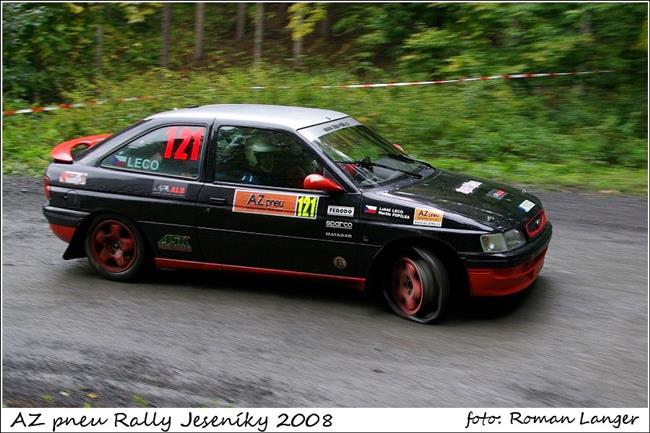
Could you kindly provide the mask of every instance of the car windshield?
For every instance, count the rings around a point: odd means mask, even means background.
[[[335,124],[330,127],[319,128],[319,132],[325,133],[312,137],[312,141],[316,144],[326,153],[328,157],[342,168],[359,187],[370,187],[385,184],[406,176],[417,178],[422,178],[423,169],[432,167],[426,163],[415,160],[365,126],[355,121],[353,125],[348,121]]]

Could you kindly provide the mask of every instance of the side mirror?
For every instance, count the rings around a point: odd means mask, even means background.
[[[324,192],[333,193],[344,192],[344,189],[335,181],[318,174],[309,174],[304,180],[303,185],[304,189],[326,191]]]

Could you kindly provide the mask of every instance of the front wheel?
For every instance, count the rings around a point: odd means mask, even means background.
[[[384,282],[384,296],[388,304],[395,313],[402,317],[421,323],[436,323],[443,319],[448,309],[450,301],[450,294],[449,279],[444,264],[433,254],[425,249],[417,248],[411,248],[396,255],[388,271],[388,275]]]
[[[92,221],[86,234],[85,245],[86,252],[89,262],[96,271],[105,278],[117,281],[124,281],[134,278],[142,269],[145,257],[145,250],[143,238],[135,225],[126,219],[116,215],[100,215]]]

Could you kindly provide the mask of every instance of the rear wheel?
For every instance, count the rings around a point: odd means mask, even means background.
[[[126,281],[136,276],[143,267],[145,256],[144,242],[140,233],[133,223],[117,215],[100,215],[92,221],[86,233],[85,246],[87,256],[90,263],[97,272],[106,278],[118,281]]]
[[[421,323],[433,323],[441,321],[444,317],[449,307],[450,295],[449,279],[444,264],[433,254],[425,249],[417,248],[410,248],[395,255],[384,282],[384,296],[388,304],[395,313],[405,318]]]

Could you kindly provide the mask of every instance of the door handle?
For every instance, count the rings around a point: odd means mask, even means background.
[[[210,197],[209,200],[210,204],[217,205],[225,205],[227,202],[228,201],[224,198],[220,197]]]

